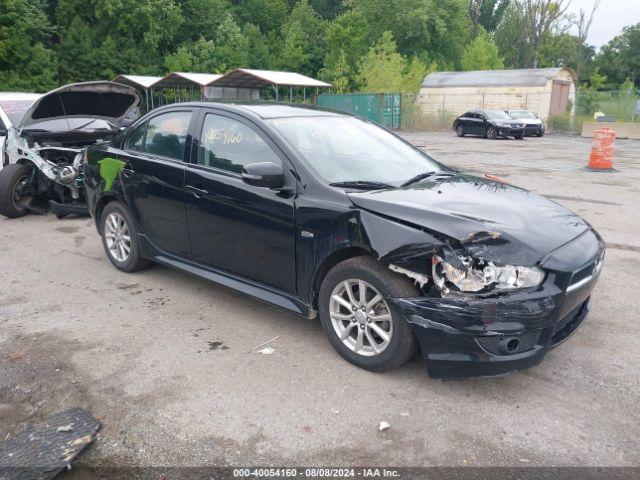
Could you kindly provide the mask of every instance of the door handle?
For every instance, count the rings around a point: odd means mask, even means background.
[[[188,185],[184,188],[189,192],[194,195],[194,197],[199,199],[200,198],[209,194],[210,193],[206,190],[189,185]]]

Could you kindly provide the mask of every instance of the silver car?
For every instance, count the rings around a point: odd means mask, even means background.
[[[8,156],[1,155],[4,150],[4,146],[9,129],[20,124],[25,114],[35,100],[41,97],[41,94],[9,92],[0,92],[0,155],[3,157],[0,160],[0,169],[9,162]]]
[[[545,126],[542,120],[534,113],[527,110],[518,109],[516,110],[507,110],[506,113],[513,119],[517,119],[525,124],[525,136],[533,136],[542,137],[545,133]]]

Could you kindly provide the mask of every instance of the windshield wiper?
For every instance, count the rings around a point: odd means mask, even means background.
[[[392,185],[383,182],[373,181],[366,181],[356,180],[354,181],[346,181],[331,183],[330,186],[348,188],[361,189],[365,190],[382,189],[387,189],[396,188]]]
[[[417,175],[408,180],[399,186],[401,187],[405,187],[415,183],[422,180],[435,176],[454,176],[456,173],[444,172],[440,172],[433,171],[429,172],[425,172]]]

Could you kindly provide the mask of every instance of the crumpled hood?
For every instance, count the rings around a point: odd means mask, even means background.
[[[381,191],[347,193],[349,197],[357,207],[418,226],[456,240],[466,248],[469,253],[497,262],[531,266],[543,259],[546,255],[574,239],[590,228],[589,224],[568,209],[537,194],[512,186],[465,174],[458,174],[452,177],[438,177],[408,187]]]
[[[141,100],[139,93],[133,87],[109,81],[96,81],[65,85],[46,94],[34,102],[32,106],[26,113],[20,125],[20,129],[47,120],[72,117],[92,118],[103,119],[117,125],[136,109]]]

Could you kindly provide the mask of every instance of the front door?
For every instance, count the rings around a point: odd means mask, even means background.
[[[191,142],[188,134],[191,123],[195,116],[193,110],[186,109],[161,113],[134,129],[124,141],[122,153],[117,157],[122,163],[121,175],[125,189],[126,198],[143,234],[149,239],[154,246],[164,252],[186,258],[191,254],[186,215],[184,180],[186,165],[185,159],[190,149]]]
[[[194,261],[226,271],[289,293],[295,293],[294,194],[247,185],[241,178],[243,166],[251,163],[272,162],[283,165],[285,160],[275,145],[253,125],[240,118],[209,112],[203,116],[192,163],[187,169],[185,185],[187,192],[187,214]]]
[[[570,87],[570,83],[556,80],[553,80],[552,91],[550,110],[550,115],[557,115],[565,113],[567,109],[569,101]]]

